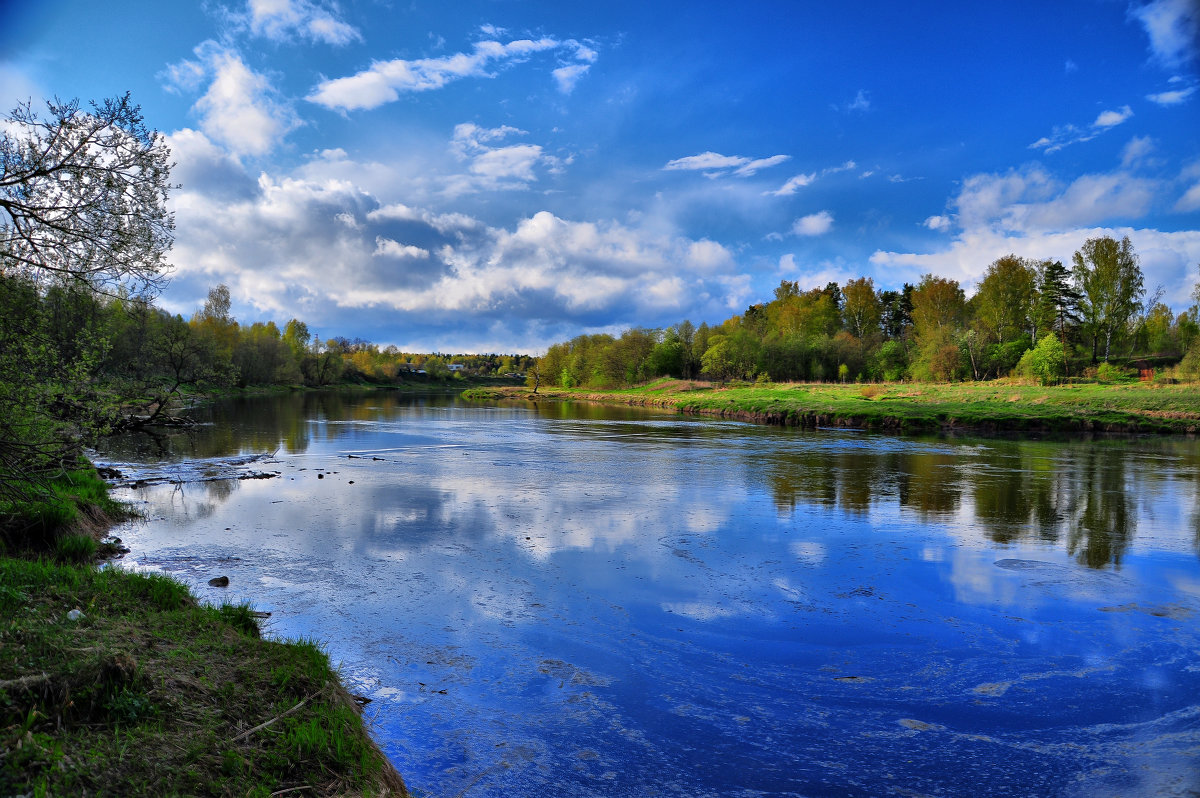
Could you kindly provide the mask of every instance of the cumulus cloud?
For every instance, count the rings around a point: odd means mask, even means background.
[[[1178,68],[1194,60],[1197,55],[1197,45],[1200,40],[1200,8],[1194,0],[1154,0],[1143,4],[1130,6],[1129,15],[1142,25],[1148,37],[1152,57],[1163,66],[1171,69]]]
[[[1065,182],[1038,165],[1003,173],[974,175],[964,180],[959,194],[950,201],[957,233],[947,247],[927,253],[876,251],[869,260],[879,271],[888,273],[890,282],[918,279],[921,274],[934,273],[957,279],[969,288],[976,283],[989,263],[1008,253],[1038,259],[1051,258],[1069,262],[1072,255],[1089,237],[1129,235],[1140,257],[1148,285],[1163,285],[1167,301],[1178,307],[1186,306],[1189,289],[1187,269],[1200,258],[1200,231],[1165,232],[1135,227],[1128,223],[1144,217],[1169,187],[1164,181],[1140,177],[1128,169],[1152,150],[1149,138],[1134,138],[1125,148],[1125,164],[1114,172],[1083,175]],[[1186,210],[1191,201],[1200,209],[1200,163],[1181,174],[1181,181],[1194,180],[1197,184],[1180,201],[1176,210]],[[933,216],[924,225],[939,230],[949,226],[950,216]]]
[[[792,232],[797,235],[810,237],[822,235],[832,230],[834,219],[830,211],[822,210],[822,211],[802,217],[793,223]]]
[[[252,34],[276,41],[286,41],[296,36],[317,42],[341,46],[363,39],[360,32],[352,26],[337,17],[336,10],[308,0],[248,0],[244,23]]]
[[[215,182],[184,186],[172,199],[179,223],[173,259],[177,272],[163,304],[175,312],[192,313],[210,286],[222,281],[231,287],[239,317],[302,318],[329,334],[352,328],[382,343],[423,341],[424,347],[468,351],[483,336],[505,335],[534,349],[583,330],[633,324],[668,324],[685,317],[714,317],[745,304],[750,295],[750,280],[728,248],[716,241],[683,237],[657,219],[573,221],[544,210],[521,217],[509,226],[493,226],[469,215],[399,202],[383,203],[351,181],[330,176],[309,180],[300,169],[290,175],[263,174],[256,180],[242,173],[239,183],[246,189],[235,196],[219,194]],[[176,134],[195,170],[224,161],[230,170],[240,167],[198,131]],[[505,141],[482,127],[469,136],[486,147]],[[330,153],[328,164],[342,163],[346,155]]]
[[[325,107],[344,111],[374,108],[398,99],[401,94],[436,90],[460,79],[494,77],[494,69],[524,61],[538,53],[564,49],[571,57],[595,59],[595,51],[572,40],[561,42],[552,38],[545,37],[537,40],[523,39],[510,41],[506,44],[493,40],[477,42],[471,52],[417,60],[399,59],[374,62],[369,68],[347,77],[323,80],[312,90],[306,99]],[[555,76],[560,88],[564,88],[564,80],[572,88],[584,72],[580,71],[573,75]]]
[[[256,72],[247,66],[238,52],[208,40],[195,49],[197,60],[186,60],[168,67],[160,76],[171,90],[195,92],[208,82],[207,91],[194,103],[193,110],[199,117],[201,129],[209,138],[218,142],[237,155],[261,156],[271,151],[281,138],[301,123],[287,102],[281,99],[266,76]]]
[[[761,170],[775,166],[790,159],[788,155],[775,155],[763,158],[752,158],[741,156],[726,156],[709,150],[701,154],[683,157],[669,161],[662,169],[669,171],[703,171],[706,177],[712,178],[729,175],[741,177],[749,177]]]
[[[1165,291],[1164,299],[1170,306],[1180,309],[1190,304],[1189,294],[1194,283],[1194,268],[1200,257],[1200,231],[1162,232],[1158,230],[1121,226],[1117,227],[1083,227],[1066,230],[1037,232],[1019,235],[993,229],[975,229],[961,232],[946,248],[926,253],[877,251],[868,259],[877,271],[888,274],[888,283],[915,282],[924,274],[931,273],[958,280],[967,289],[977,285],[988,265],[1004,255],[1011,254],[1038,260],[1049,258],[1069,264],[1071,256],[1089,238],[1108,236],[1118,239],[1129,236],[1139,257],[1147,285],[1162,285]]]
[[[1043,168],[1034,166],[1001,174],[978,174],[964,180],[962,189],[953,202],[960,225],[965,229],[988,228],[1012,232],[1045,231],[1097,224],[1112,219],[1135,219],[1146,215],[1160,185],[1156,181],[1136,176],[1126,171],[1083,175],[1064,185]]]
[[[951,225],[951,221],[949,217],[942,215],[935,215],[929,217],[922,223],[924,227],[939,232],[948,230]]]
[[[395,258],[426,259],[430,257],[430,252],[425,249],[411,245],[402,244],[398,242],[381,236],[376,236],[376,248],[372,255],[377,257],[381,256]],[[343,215],[339,214],[334,217],[339,218]]]
[[[448,196],[456,196],[473,191],[524,188],[537,179],[536,167],[545,166],[552,170],[561,169],[562,159],[545,154],[541,145],[521,144],[496,145],[511,136],[527,135],[525,131],[509,126],[485,129],[471,122],[456,125],[450,146],[451,150],[459,160],[468,162],[469,175],[454,176],[448,179],[445,191]]]

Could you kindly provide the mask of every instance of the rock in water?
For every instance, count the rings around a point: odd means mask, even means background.
[[[227,587],[230,581],[228,576],[221,576],[210,579],[208,583],[210,586],[217,587]]]

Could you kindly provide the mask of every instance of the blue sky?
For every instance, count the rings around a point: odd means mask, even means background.
[[[534,351],[581,333],[724,319],[770,296],[782,278],[808,287],[865,276],[890,289],[928,272],[957,279],[970,291],[989,263],[1007,253],[1065,261],[1093,235],[1131,236],[1151,291],[1161,285],[1166,303],[1182,311],[1200,272],[1200,4],[1197,0],[935,3],[523,2],[519,0],[207,0],[203,2],[0,1],[0,99],[7,108],[29,97],[100,98],[129,91],[173,150],[177,231],[172,278],[159,303],[189,316],[217,282],[229,285],[240,321],[302,319],[323,336],[360,337],[412,351]]]

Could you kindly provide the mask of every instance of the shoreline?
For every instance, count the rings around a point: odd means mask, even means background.
[[[113,562],[127,551],[110,531],[128,519],[78,498],[78,519],[56,530],[56,548],[43,552],[0,551],[0,611],[8,621],[0,626],[0,780],[0,794],[94,794],[203,793],[267,795],[304,790],[306,794],[409,796],[402,777],[371,735],[361,700],[347,689],[320,643],[262,636],[261,617],[249,604],[203,604],[185,583],[165,575],[132,572]],[[92,545],[67,548],[62,543],[87,539]]]
[[[463,391],[467,399],[516,399],[530,401],[580,401],[614,405],[661,408],[686,414],[808,429],[829,427],[899,433],[939,432],[1109,434],[1117,435],[1140,434],[1193,435],[1200,429],[1200,385],[1080,384],[1047,387],[1000,383],[924,384],[905,383],[849,385],[814,383],[719,385],[697,381],[659,380],[640,387],[624,389],[541,389],[535,395],[528,387]]]

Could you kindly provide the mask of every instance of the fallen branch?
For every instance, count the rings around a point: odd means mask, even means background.
[[[237,742],[247,737],[256,732],[268,727],[281,719],[294,713],[301,709],[312,697],[312,694],[301,700],[298,704],[285,712],[259,725],[247,730],[232,738],[231,742]]]
[[[21,689],[27,689],[34,686],[50,682],[52,678],[49,674],[43,673],[42,674],[26,676],[11,680],[4,680],[0,681],[0,690]]]

